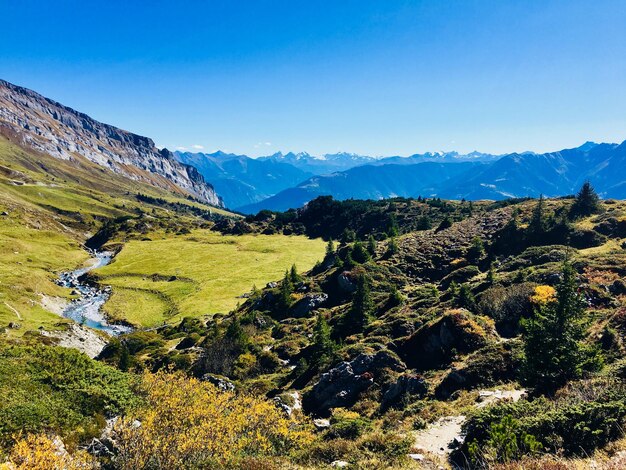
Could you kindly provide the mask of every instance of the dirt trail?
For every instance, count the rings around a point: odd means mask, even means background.
[[[461,436],[461,428],[466,419],[464,415],[456,415],[441,418],[426,429],[417,432],[415,436],[415,447],[425,452],[441,456],[449,454],[457,445],[463,441],[463,436]],[[502,400],[508,400],[517,401],[527,392],[521,388],[520,390],[480,390],[478,400],[474,406],[477,408],[482,408]]]
[[[19,320],[22,320],[22,318],[18,310],[17,310],[6,302],[5,300],[4,303],[8,308],[14,312]]]

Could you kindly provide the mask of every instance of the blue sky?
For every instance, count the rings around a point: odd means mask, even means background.
[[[508,1],[293,0],[289,1],[67,1],[0,0],[0,78],[25,86],[103,121],[153,138],[160,146],[214,149],[257,155],[290,150],[317,153],[348,151],[372,155],[392,155],[441,150],[504,152],[529,150],[544,151],[576,146],[587,140],[620,142],[626,139],[626,2],[620,0]]]

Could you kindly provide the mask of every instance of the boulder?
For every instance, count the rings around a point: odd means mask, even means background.
[[[446,366],[454,357],[455,352],[460,353],[470,353],[488,344],[487,334],[483,328],[474,321],[471,314],[463,309],[458,309],[446,313],[441,317],[423,326],[400,345],[399,353],[409,367],[419,370],[426,370]]]
[[[609,292],[614,295],[622,295],[626,294],[626,283],[625,281],[621,279],[616,279],[609,287]]]
[[[214,385],[219,389],[223,391],[235,391],[235,385],[230,381],[225,378],[216,375],[210,374],[204,374],[201,379],[202,381],[206,381]]]
[[[316,419],[312,422],[317,430],[323,430],[329,427],[330,427],[330,421],[329,419],[319,418],[321,419]]]
[[[398,404],[405,396],[413,396],[424,397],[428,391],[428,385],[426,381],[422,376],[415,374],[406,374],[400,376],[397,381],[389,386],[383,395],[381,403],[381,407],[385,409]]]
[[[305,396],[303,404],[306,410],[326,416],[331,408],[346,407],[354,404],[360,393],[371,387],[374,382],[375,375],[379,374],[384,369],[391,369],[397,371],[403,371],[406,367],[393,353],[385,350],[372,354],[361,354],[349,362],[343,362],[320,376],[319,380]]]
[[[328,295],[324,293],[312,293],[306,295],[295,303],[290,310],[290,316],[297,318],[308,316],[312,311],[318,308],[324,304],[328,300]]]
[[[340,274],[337,279],[340,290],[345,293],[352,293],[356,291],[356,283],[352,280],[348,271],[345,271]]]

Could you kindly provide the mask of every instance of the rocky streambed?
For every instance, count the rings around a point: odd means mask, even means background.
[[[90,251],[93,257],[90,265],[76,270],[61,273],[56,283],[61,286],[72,289],[79,297],[71,301],[61,312],[63,316],[81,325],[106,332],[111,335],[117,335],[128,332],[133,328],[129,326],[109,323],[101,308],[110,295],[110,288],[107,287],[103,289],[85,280],[84,275],[90,271],[109,264],[113,257],[113,253],[104,251]]]

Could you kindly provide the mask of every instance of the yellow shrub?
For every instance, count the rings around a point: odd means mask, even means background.
[[[535,292],[530,298],[531,302],[538,305],[542,305],[554,301],[556,292],[554,288],[550,286],[546,285],[542,285],[535,287]]]
[[[300,420],[288,418],[271,402],[250,396],[221,391],[209,383],[186,377],[182,374],[160,372],[156,374],[147,373],[142,377],[146,400],[145,406],[134,415],[120,420],[116,425],[116,430],[120,453],[116,462],[122,469],[151,468],[200,468],[231,467],[240,459],[251,456],[284,455],[311,442],[314,436]]]
[[[83,451],[78,451],[74,455],[70,455],[65,449],[61,440],[57,437],[53,439],[44,435],[37,435],[29,434],[24,438],[18,439],[12,448],[9,457],[9,461],[4,464],[0,464],[0,470],[78,470],[95,469],[100,467],[90,455]]]

